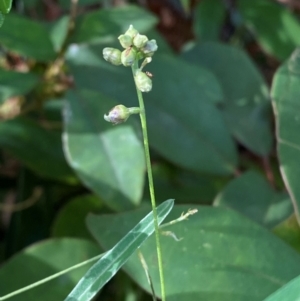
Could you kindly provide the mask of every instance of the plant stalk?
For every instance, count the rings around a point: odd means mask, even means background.
[[[149,186],[151,201],[153,216],[154,220],[155,234],[157,253],[161,290],[161,295],[162,301],[166,301],[165,286],[163,270],[162,259],[162,254],[161,249],[159,229],[155,197],[153,178],[152,171],[150,156],[148,137],[147,128],[146,116],[144,103],[142,93],[136,86],[137,94],[139,103],[140,111],[140,117],[143,136],[143,140],[145,155],[146,163],[148,178]],[[138,69],[138,63],[136,60],[132,66],[133,78],[135,75],[135,73]]]

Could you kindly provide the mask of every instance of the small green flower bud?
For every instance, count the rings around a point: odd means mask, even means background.
[[[143,72],[139,70],[138,70],[135,75],[135,82],[138,89],[142,92],[147,92],[151,91],[152,87],[152,80]]]
[[[120,65],[122,63],[121,60],[121,51],[117,49],[113,48],[112,48],[107,47],[103,49],[103,55],[104,59],[114,65]]]
[[[153,40],[148,41],[144,46],[145,47],[142,47],[141,51],[147,56],[151,56],[153,55],[156,50],[157,52],[158,47],[156,42],[157,41],[153,39]]]
[[[104,115],[104,118],[105,120],[114,124],[118,124],[124,122],[129,118],[130,114],[128,108],[123,105],[118,105],[109,111],[108,115]]]
[[[133,64],[136,59],[137,55],[136,51],[132,48],[127,48],[129,49],[125,49],[121,54],[121,61],[122,63],[125,67],[130,66]]]
[[[138,34],[138,31],[131,25],[130,24],[129,28],[125,33],[125,35],[129,35],[132,39]]]
[[[138,47],[136,48],[140,48],[144,47],[148,40],[147,36],[143,35],[140,35],[139,33],[134,37],[133,42],[134,46]]]
[[[133,43],[133,38],[131,36],[124,34],[126,35],[120,35],[118,38],[122,47],[126,49],[127,48],[131,47]]]
[[[104,118],[105,120],[114,124],[115,125],[121,123],[126,122],[130,115],[134,114],[138,114],[140,113],[140,109],[141,108],[137,107],[128,108],[123,105],[118,105],[111,109],[107,116],[105,113]]]

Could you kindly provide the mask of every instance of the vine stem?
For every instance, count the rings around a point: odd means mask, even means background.
[[[150,194],[151,200],[152,209],[154,221],[155,235],[157,252],[158,262],[161,290],[161,295],[162,301],[166,301],[165,286],[162,261],[162,256],[160,240],[158,220],[156,206],[154,187],[150,155],[148,137],[147,128],[146,115],[144,103],[142,93],[136,86],[136,89],[139,103],[140,111],[140,117],[143,136],[144,149],[145,153],[146,164],[148,177]],[[135,74],[138,69],[138,60],[133,63],[132,68],[133,77],[135,77]]]

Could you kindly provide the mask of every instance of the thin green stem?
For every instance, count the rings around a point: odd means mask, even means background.
[[[163,269],[162,260],[162,256],[160,240],[159,229],[157,214],[155,198],[154,186],[152,172],[149,147],[147,128],[146,116],[144,103],[143,99],[142,92],[136,87],[139,104],[140,110],[140,117],[143,136],[144,149],[145,153],[146,164],[148,176],[149,186],[151,201],[153,216],[154,220],[155,234],[157,251],[158,263],[159,273],[160,277],[161,291],[161,295],[162,301],[166,301],[165,287]],[[138,69],[138,63],[136,60],[132,67],[133,77]]]
[[[32,284],[12,292],[8,294],[1,297],[0,296],[0,301],[6,300],[12,297],[22,293],[40,285],[54,279],[67,273],[71,271],[81,267],[85,265],[95,261],[102,257],[105,253],[100,254],[90,259],[78,264],[59,272],[43,279]]]

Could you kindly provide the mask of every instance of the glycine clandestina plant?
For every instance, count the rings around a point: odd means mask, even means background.
[[[114,124],[125,122],[131,114],[140,114],[140,117],[142,129],[145,155],[149,184],[150,195],[154,221],[159,273],[161,286],[161,296],[163,301],[166,301],[163,269],[159,233],[159,227],[157,219],[155,196],[150,157],[145,109],[142,92],[149,92],[152,88],[152,80],[150,75],[142,70],[151,60],[158,47],[155,39],[149,40],[147,36],[140,34],[131,24],[128,30],[118,38],[121,45],[124,49],[122,52],[118,49],[112,48],[103,48],[103,56],[105,60],[116,66],[122,65],[126,67],[131,67],[133,76],[135,83],[139,103],[139,107],[127,108],[123,105],[119,105],[113,108],[109,113],[110,114],[104,116],[105,120]],[[138,62],[143,60],[140,66]]]

